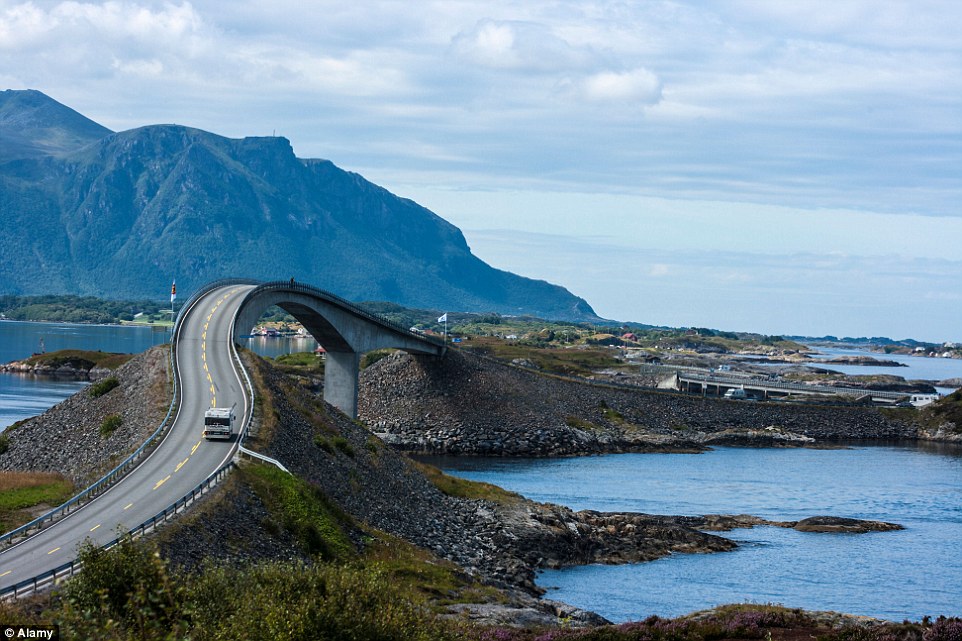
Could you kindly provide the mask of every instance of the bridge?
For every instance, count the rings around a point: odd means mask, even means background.
[[[740,388],[746,390],[752,398],[765,399],[778,398],[792,395],[799,396],[833,396],[839,399],[887,405],[892,405],[909,399],[910,395],[903,392],[894,392],[797,383],[735,375],[677,370],[659,384],[659,388],[677,390],[696,394],[722,396],[727,390]]]
[[[250,334],[252,329],[267,308],[275,304],[298,320],[326,351],[324,386],[324,400],[355,419],[357,415],[357,395],[360,358],[364,353],[378,349],[395,348],[413,353],[443,356],[445,349],[444,344],[407,330],[330,293],[292,280],[267,283],[249,289],[241,301],[233,325],[234,335],[238,337]]]
[[[80,570],[75,561],[78,546],[85,540],[104,548],[115,543],[118,530],[141,536],[181,512],[227,475],[242,452],[260,459],[266,458],[242,447],[253,411],[254,389],[237,353],[235,339],[248,335],[262,312],[276,304],[296,317],[328,352],[325,376],[325,400],[351,416],[356,417],[358,363],[365,351],[392,347],[422,354],[444,355],[445,345],[408,331],[323,290],[290,281],[267,283],[233,280],[212,283],[192,295],[179,314],[172,337],[171,360],[174,371],[174,395],[168,415],[141,447],[102,478],[70,500],[20,528],[0,536],[0,599],[30,594]],[[239,436],[229,441],[207,441],[201,436],[207,407],[237,407]]]

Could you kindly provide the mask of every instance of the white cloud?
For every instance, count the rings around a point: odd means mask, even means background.
[[[596,101],[615,101],[636,102],[649,105],[657,103],[661,97],[661,82],[656,75],[644,68],[624,72],[618,72],[606,71],[594,74],[586,78],[583,83],[584,92],[588,99]]]

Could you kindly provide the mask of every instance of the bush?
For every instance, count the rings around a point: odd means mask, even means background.
[[[5,434],[0,434],[0,455],[1,455],[7,452],[9,448],[9,437]]]
[[[64,591],[64,619],[62,623],[64,638],[127,638],[150,639],[182,638],[185,626],[178,610],[183,597],[183,588],[168,576],[165,566],[155,549],[144,542],[123,537],[119,543],[108,552],[87,541],[81,545],[77,560],[83,564],[83,571],[68,582]]]
[[[335,450],[333,445],[329,439],[325,437],[317,434],[314,438],[314,445],[322,449],[330,454],[334,454]]]
[[[923,641],[962,641],[962,619],[939,617],[933,625],[923,634]]]
[[[342,436],[337,436],[333,438],[333,444],[337,449],[341,451],[346,455],[352,458],[356,457],[355,456],[355,452],[353,448],[347,439]]]
[[[116,414],[112,414],[105,417],[100,427],[101,436],[108,437],[122,425],[123,421],[121,416]]]
[[[92,398],[97,398],[107,393],[120,385],[119,380],[115,377],[108,377],[96,383],[93,383],[89,388],[89,396]]]

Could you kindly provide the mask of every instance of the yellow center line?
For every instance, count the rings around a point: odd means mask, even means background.
[[[205,353],[206,351],[206,341],[203,341],[202,344],[202,349]]]
[[[49,555],[54,553],[60,550],[61,548],[62,547],[58,547],[51,550],[47,553]]]
[[[191,450],[191,455],[198,449],[201,443],[200,439],[193,447]]]
[[[133,506],[133,503],[129,503],[122,509],[126,510]]]
[[[171,475],[168,475],[168,476],[161,480],[157,482],[153,489],[156,490],[168,480],[170,479]]]
[[[2,577],[6,576],[12,572],[13,571],[7,570],[9,571],[3,572],[4,573],[0,574],[0,577]]]
[[[177,465],[175,469],[175,473],[179,471],[189,460],[190,457],[187,457],[181,462]]]
[[[95,525],[92,529],[91,527],[90,532],[92,532],[101,527],[101,524],[97,524],[99,525]]]
[[[203,332],[202,337],[205,341],[206,339],[207,332],[205,331],[206,332]]]
[[[202,358],[206,365],[206,353],[205,351],[202,355]]]

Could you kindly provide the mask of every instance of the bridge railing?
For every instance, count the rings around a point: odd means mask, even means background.
[[[0,536],[0,546],[8,545],[18,538],[25,538],[51,524],[75,510],[85,503],[108,489],[139,464],[142,459],[153,450],[171,423],[179,403],[179,385],[175,367],[176,350],[172,339],[168,361],[173,382],[173,390],[172,399],[166,415],[156,429],[138,449],[98,480],[62,504],[23,525]]]
[[[178,515],[222,481],[237,464],[230,462],[216,471],[185,495],[150,518],[128,531],[125,536],[135,539],[154,531],[157,527]],[[53,586],[79,572],[82,568],[82,563],[73,560],[54,569],[5,588],[0,593],[0,601],[21,598]],[[122,538],[116,538],[101,547],[106,550],[115,546],[121,542]]]
[[[906,397],[905,393],[864,389],[817,385],[809,385],[802,383],[797,383],[759,379],[750,379],[738,377],[713,375],[689,372],[679,375],[680,379],[700,383],[741,386],[804,392],[811,393],[821,393],[837,395],[857,395],[896,400]]]
[[[445,341],[413,332],[409,329],[379,314],[373,313],[354,303],[325,290],[304,283],[285,281],[273,281],[259,285],[255,291],[291,290],[304,292],[342,307],[356,315],[390,330],[423,342],[429,343],[441,348],[446,348]]]
[[[99,481],[73,499],[32,522],[6,535],[8,542],[19,533],[24,534],[30,527],[43,522],[44,518],[55,514],[61,516],[67,513],[66,506],[78,507],[78,497],[86,495],[89,499],[92,488],[106,489],[108,478],[143,455],[148,445],[158,437],[173,414],[178,400],[179,385],[176,369],[176,343],[182,319],[188,309],[204,295],[220,287],[241,284],[253,284],[247,280],[232,279],[219,281],[203,288],[188,298],[178,315],[170,349],[170,360],[174,389],[173,399],[167,415],[161,425],[138,450]],[[197,499],[221,482],[237,464],[231,461],[214,472],[192,490],[182,497],[139,525],[128,531],[127,536],[136,538],[145,535],[186,509]],[[76,574],[83,567],[76,559],[54,569],[0,590],[0,600],[16,599],[56,585],[60,581]],[[251,401],[243,436],[239,436],[239,442],[247,435],[253,410],[253,386],[245,368],[240,364],[251,393]],[[280,463],[269,457],[247,450],[254,457],[274,464],[287,471]],[[107,550],[119,543],[120,539],[115,539],[102,547]],[[241,363],[232,339],[231,348],[233,356]],[[239,443],[239,449],[246,449]],[[118,477],[109,482],[117,482]]]

